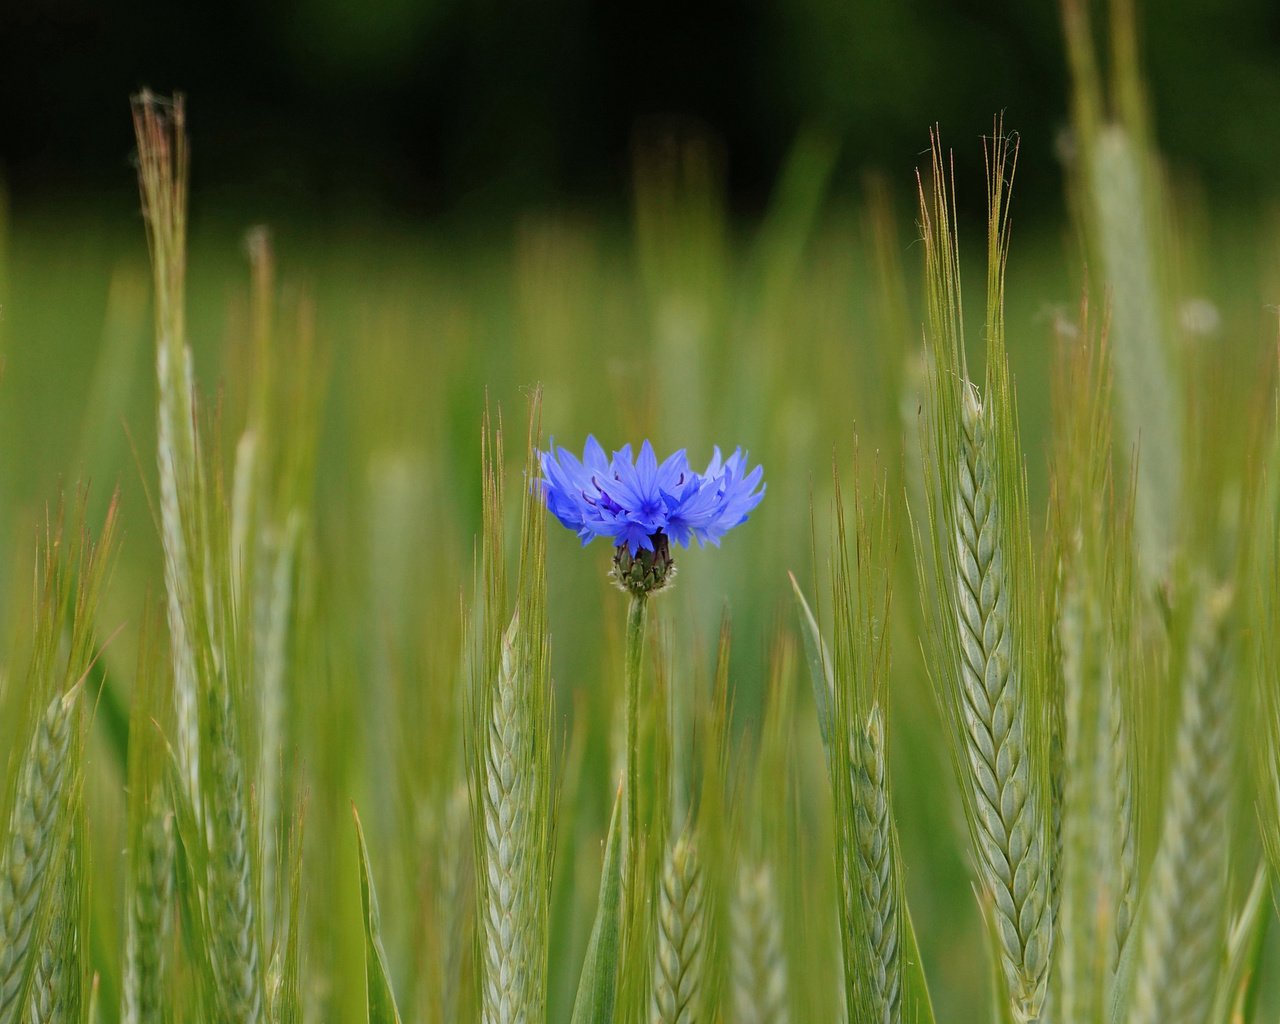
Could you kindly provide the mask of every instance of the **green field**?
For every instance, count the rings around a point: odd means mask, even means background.
[[[8,841],[0,860],[0,1020],[835,1021],[1184,1022],[1276,1019],[1272,889],[1280,866],[1280,437],[1275,416],[1280,256],[1273,216],[1217,221],[1206,198],[1160,163],[1133,59],[1121,54],[1105,83],[1075,39],[1074,145],[1060,225],[1019,231],[1012,128],[945,136],[931,158],[921,126],[920,179],[878,178],[854,195],[832,188],[837,148],[818,132],[800,134],[759,223],[730,218],[713,146],[687,137],[639,155],[629,220],[532,213],[505,231],[337,227],[271,230],[227,222],[194,182],[188,219],[176,108],[140,100],[142,209],[0,209],[0,543],[0,619],[7,639],[0,703]],[[610,451],[650,438],[661,455],[685,447],[693,467],[742,445],[764,469],[765,501],[718,546],[676,550],[677,584],[644,600],[648,629],[636,640],[604,540],[584,547],[543,510],[532,449],[581,448],[591,433]]]

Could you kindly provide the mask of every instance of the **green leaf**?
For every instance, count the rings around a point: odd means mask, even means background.
[[[992,1014],[993,1024],[1016,1024],[1013,1011],[1009,985],[1004,972],[1002,947],[995,922],[993,911],[985,897],[979,893],[987,947],[993,997]]]
[[[936,1020],[910,909],[903,893],[900,901],[903,944],[901,949],[904,998],[904,1011],[903,1020],[915,1024],[936,1024]]]
[[[290,882],[289,887],[289,901],[282,984],[277,1020],[277,1024],[301,1024],[302,1018],[301,993],[301,973],[300,910],[302,899],[302,853],[303,815],[299,811],[291,831],[288,858]]]
[[[100,725],[118,765],[126,772],[129,760],[128,751],[130,731],[130,716],[115,681],[107,676],[106,658],[99,656],[90,664],[87,674],[88,692],[95,711],[94,722]]]
[[[829,762],[830,758],[830,739],[834,709],[835,684],[831,656],[822,638],[818,624],[793,574],[788,573],[799,607],[804,645],[813,687],[821,737]]]
[[[100,1008],[100,977],[96,972],[91,979],[90,992],[85,1019],[88,1024],[97,1024],[101,1021]]]
[[[1266,899],[1268,876],[1266,864],[1262,863],[1258,868],[1248,896],[1233,924],[1228,939],[1226,968],[1221,972],[1215,999],[1214,1020],[1254,1020],[1252,1008],[1256,1000],[1263,945],[1270,917]]]
[[[622,791],[620,787],[612,811],[600,883],[597,912],[589,940],[572,1017],[572,1024],[611,1024],[614,1014],[620,941],[622,880],[620,831]]]
[[[385,953],[380,935],[380,916],[369,866],[367,849],[359,817],[353,803],[352,809],[358,844],[361,880],[361,895],[366,945],[366,958],[367,1002],[369,1024],[400,1024],[401,1019],[393,995]]]
[[[1124,1024],[1128,1019],[1137,961],[1138,938],[1140,930],[1136,925],[1144,916],[1141,903],[1134,913],[1134,926],[1130,927],[1127,938],[1121,951],[1112,984],[1109,1017],[1110,1024]]]

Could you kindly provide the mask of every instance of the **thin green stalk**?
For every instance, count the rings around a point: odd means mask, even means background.
[[[1140,556],[1139,567],[1149,585],[1167,573],[1171,551],[1177,539],[1178,513],[1182,506],[1181,452],[1183,414],[1161,317],[1164,300],[1159,287],[1160,270],[1150,214],[1159,207],[1153,184],[1145,170],[1143,149],[1132,133],[1119,126],[1108,126],[1097,135],[1090,172],[1097,231],[1097,247],[1112,303],[1112,348],[1119,419],[1126,451],[1136,452],[1135,535]]]
[[[159,506],[168,618],[174,665],[174,699],[176,714],[176,750],[189,796],[199,794],[199,721],[194,640],[185,610],[198,600],[188,566],[193,557],[184,520],[191,512],[198,471],[198,447],[193,410],[193,371],[185,330],[186,227],[188,160],[184,99],[178,95],[168,101],[145,90],[133,99],[134,124],[138,147],[138,174],[154,280],[155,302]]]
[[[292,612],[294,571],[301,526],[301,514],[295,511],[282,534],[276,535],[266,549],[273,561],[269,574],[264,573],[266,593],[257,602],[263,620],[262,641],[255,673],[260,689],[261,734],[259,756],[260,825],[263,875],[264,920],[271,922],[275,917],[282,790],[280,763],[285,751],[285,677],[288,658],[287,648]]]
[[[626,782],[626,794],[627,876],[632,879],[639,856],[640,835],[639,830],[638,795],[640,782],[638,736],[639,698],[643,645],[647,613],[647,596],[633,593],[628,613],[625,661],[625,716],[627,777]],[[635,891],[629,885],[628,891]]]
[[[1134,821],[1132,768],[1130,757],[1129,724],[1126,719],[1123,697],[1115,680],[1110,680],[1105,723],[1109,730],[1111,781],[1114,788],[1113,816],[1118,833],[1115,839],[1117,871],[1114,918],[1114,947],[1111,963],[1114,970],[1118,964],[1129,936],[1136,900],[1137,870],[1136,830]]]

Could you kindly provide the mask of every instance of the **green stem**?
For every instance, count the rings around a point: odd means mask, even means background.
[[[627,623],[625,665],[626,791],[626,848],[628,860],[628,876],[632,877],[638,861],[640,833],[638,810],[639,772],[639,732],[638,728],[639,700],[643,644],[646,620],[647,598],[644,594],[632,594]]]

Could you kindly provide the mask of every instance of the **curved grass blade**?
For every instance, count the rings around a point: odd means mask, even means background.
[[[799,608],[806,659],[809,666],[817,710],[820,733],[828,761],[830,761],[830,738],[834,708],[835,686],[831,656],[822,638],[817,621],[804,596],[794,574],[788,573]]]
[[[903,1021],[907,1024],[937,1024],[908,901],[902,898],[900,919],[902,948],[900,953],[903,973]]]
[[[1228,938],[1226,963],[1218,980],[1213,1021],[1248,1021],[1257,1019],[1255,1015],[1259,977],[1263,966],[1262,953],[1270,918],[1266,894],[1268,890],[1268,871],[1265,862],[1258,867],[1246,900],[1232,924]]]
[[[993,995],[991,1024],[1016,1024],[1008,976],[1003,968],[1003,955],[1001,941],[990,898],[978,890],[988,954],[987,958],[990,975],[991,991]]]
[[[1129,1018],[1131,998],[1137,966],[1137,929],[1130,929],[1119,956],[1112,984],[1108,1017],[1109,1024],[1126,1024]]]
[[[352,810],[358,845],[361,881],[361,897],[366,945],[366,973],[368,1018],[369,1024],[400,1024],[401,1019],[394,999],[385,952],[380,935],[380,915],[368,861],[368,854],[360,819],[353,804]]]
[[[833,660],[814,615],[793,574],[789,574],[798,603],[806,652],[817,705],[820,729],[829,766],[831,762],[831,750],[828,740],[836,710],[836,687]],[[910,1024],[936,1024],[930,993],[910,912],[903,893],[899,892],[897,901],[900,909],[898,924],[900,931],[900,961],[902,965],[902,997],[899,1019]]]

